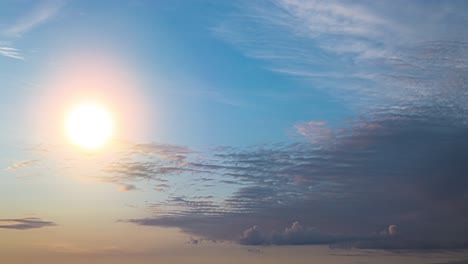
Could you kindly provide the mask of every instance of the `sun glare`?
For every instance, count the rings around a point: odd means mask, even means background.
[[[89,149],[95,149],[105,144],[110,138],[112,131],[113,124],[111,116],[108,110],[104,107],[98,104],[89,102],[79,104],[73,108],[71,110],[66,116],[65,125],[66,132],[71,141],[78,146]]]

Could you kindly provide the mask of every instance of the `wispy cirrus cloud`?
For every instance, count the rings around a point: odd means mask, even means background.
[[[33,8],[16,18],[14,23],[4,27],[1,31],[3,35],[12,37],[19,36],[40,25],[44,23],[56,15],[59,10],[64,6],[65,2],[64,0],[48,0],[46,1],[38,1]]]
[[[12,13],[7,19],[0,21],[0,35],[3,39],[12,40],[18,38],[56,16],[57,14],[65,4],[65,0],[46,0],[44,1],[36,1],[32,7],[29,5],[23,8],[19,8],[24,11],[13,15]],[[12,41],[8,41],[9,45],[1,44],[0,42],[0,56],[3,56],[15,59],[24,60],[24,56],[21,50],[14,45]],[[21,3],[5,3],[5,5],[24,5]]]
[[[7,46],[4,46],[0,45],[0,55],[3,56],[12,58],[17,59],[23,60],[24,58],[21,54],[19,49]]]
[[[359,114],[367,114],[376,111],[385,111],[393,113],[403,111],[409,104],[413,107],[442,106],[448,111],[436,113],[440,116],[451,116],[455,114],[462,119],[466,116],[466,94],[467,86],[465,77],[468,69],[468,53],[466,39],[467,35],[462,26],[468,22],[464,14],[468,7],[464,2],[432,2],[414,1],[410,3],[399,2],[395,3],[363,1],[328,1],[276,0],[274,1],[246,2],[238,5],[238,10],[212,29],[215,35],[232,44],[248,56],[265,61],[270,70],[296,78],[300,78],[308,80],[312,89],[326,90],[332,95],[346,100],[347,104]],[[403,12],[399,7],[403,4],[407,7]],[[423,21],[418,17],[426,17]]]

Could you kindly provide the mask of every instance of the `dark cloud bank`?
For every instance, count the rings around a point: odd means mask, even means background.
[[[337,129],[321,144],[302,143],[262,145],[244,149],[220,148],[208,159],[183,158],[184,162],[178,164],[177,176],[182,171],[189,171],[191,176],[203,174],[206,180],[238,184],[236,191],[231,195],[217,199],[212,196],[177,196],[162,202],[149,205],[148,209],[166,208],[154,212],[154,217],[139,219],[123,220],[135,224],[151,226],[177,227],[188,233],[209,239],[237,241],[246,245],[273,244],[277,245],[326,244],[337,246],[367,248],[425,248],[466,248],[468,244],[468,177],[468,128],[448,119],[433,120],[407,115],[378,117],[370,121],[359,120],[352,122],[347,129]],[[153,174],[154,168],[144,177],[162,177],[159,173]]]
[[[316,19],[314,5],[274,5],[254,15],[236,16],[254,23],[255,28],[228,22],[216,32],[234,37],[230,42],[243,43],[241,50],[250,50],[251,57],[283,58],[272,62],[276,69],[307,79],[314,79],[314,72],[330,60],[317,60],[310,51],[311,45],[324,50],[323,55],[344,57],[347,62],[325,68],[341,71],[321,73],[333,83],[332,94],[343,98],[357,109],[360,117],[336,128],[321,120],[314,120],[296,124],[295,129],[306,140],[291,144],[280,143],[239,148],[221,147],[206,153],[199,153],[184,147],[152,144],[139,144],[130,151],[139,155],[112,164],[105,171],[108,181],[123,184],[142,181],[154,183],[156,191],[169,193],[168,200],[149,202],[146,209],[154,214],[147,218],[120,220],[126,222],[148,226],[176,227],[192,235],[214,240],[229,240],[248,245],[272,245],[327,244],[337,247],[408,249],[468,248],[468,238],[468,92],[468,47],[465,30],[458,27],[465,22],[465,4],[457,8],[451,6],[449,13],[427,17],[427,27],[399,19],[385,23],[387,30],[375,30],[381,24],[369,25],[372,21],[360,21],[358,16],[337,11],[339,15],[323,20],[325,30],[343,27],[325,27],[329,21],[346,22],[357,28],[378,34],[363,37],[337,32],[320,32],[331,42],[317,43],[316,34],[303,30],[288,31],[292,28],[313,28]],[[188,183],[176,193],[173,179]],[[371,17],[379,17],[386,9],[379,6]],[[268,30],[281,27],[286,33],[282,36]],[[182,191],[191,186],[197,186],[194,192]],[[348,43],[351,51],[336,44]],[[250,8],[248,12],[257,12],[259,8]],[[401,41],[395,45],[395,33]],[[257,49],[267,54],[253,52]],[[443,2],[444,7],[452,2]]]

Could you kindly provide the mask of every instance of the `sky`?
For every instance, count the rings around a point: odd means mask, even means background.
[[[212,0],[177,1],[124,0],[120,1],[26,0],[0,0],[0,8],[0,178],[0,263],[178,263],[321,263],[326,264],[375,263],[468,264],[468,41],[468,2],[460,0],[432,1],[325,1],[303,0],[216,1]],[[92,110],[78,111],[92,102]]]

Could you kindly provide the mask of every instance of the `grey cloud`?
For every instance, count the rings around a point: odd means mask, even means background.
[[[55,226],[58,225],[53,222],[43,220],[39,218],[30,217],[32,218],[26,218],[4,219],[0,219],[0,229],[9,229],[24,230],[33,229],[51,226]]]
[[[247,245],[302,245],[325,244],[332,244],[338,242],[342,242],[351,239],[346,237],[320,233],[319,231],[312,228],[304,228],[299,222],[295,221],[290,227],[286,227],[282,232],[273,232],[269,234],[263,234],[256,225],[244,231],[240,239],[240,243]]]
[[[310,120],[312,121],[303,122],[295,125],[295,127],[298,133],[306,138],[308,141],[318,143],[326,141],[335,136],[334,133],[333,129],[329,126],[327,125],[325,121],[317,120]]]
[[[180,228],[182,231],[195,236],[210,240],[223,241],[239,241],[239,236],[246,228],[246,226],[253,226],[256,220],[246,215],[226,212],[224,215],[206,215],[198,213],[186,214],[182,216],[179,214],[160,216],[155,215],[154,217],[148,218],[118,220],[122,223],[131,223],[144,226],[156,226],[165,227]],[[163,211],[162,214],[166,214],[168,213]]]
[[[244,243],[251,240],[264,243],[287,244],[316,243],[349,244],[355,247],[378,248],[453,248],[466,246],[465,233],[466,219],[468,179],[465,174],[468,163],[464,154],[468,148],[468,128],[454,120],[428,119],[420,115],[394,116],[376,114],[372,119],[350,122],[346,129],[338,129],[333,137],[320,144],[302,143],[262,145],[243,149],[231,149],[215,152],[216,162],[211,159],[194,163],[188,161],[185,166],[210,171],[210,175],[241,183],[235,192],[224,197],[215,194],[216,199],[194,199],[190,197],[173,197],[153,206],[164,209],[151,218],[129,220],[135,224],[177,227],[188,233],[212,239],[238,240],[241,233],[257,224],[267,235],[260,239],[253,230],[244,235]],[[298,224],[273,236],[274,231],[289,225],[296,220],[315,229],[299,228]],[[381,236],[382,229],[391,235]],[[294,233],[295,229],[303,232]]]
[[[398,234],[398,230],[397,225],[390,225],[388,228],[388,235],[393,236],[397,235]]]
[[[257,254],[261,254],[265,253],[260,249],[256,248],[249,248],[246,250],[250,253]]]
[[[199,173],[204,172],[193,166],[188,166],[187,159],[196,155],[197,153],[187,147],[165,144],[147,143],[149,144],[136,144],[124,143],[122,150],[123,156],[119,159],[108,163],[101,169],[102,175],[93,178],[100,181],[118,184],[120,186],[134,186],[136,190],[136,185],[130,183],[156,181],[156,189],[163,191],[170,186],[169,181],[169,176],[175,176],[187,173]],[[199,179],[211,180],[205,177]]]
[[[186,156],[195,152],[189,148],[185,146],[181,146],[166,144],[162,144],[150,143],[148,144],[136,144],[131,147],[131,151],[135,153],[140,153],[150,155],[154,155],[166,160],[179,161],[179,162],[185,160]]]
[[[241,244],[252,245],[258,245],[265,244],[265,239],[261,232],[258,230],[257,226],[254,226],[244,231],[241,237],[240,242]]]
[[[198,245],[204,243],[210,243],[214,244],[218,243],[222,243],[224,241],[212,240],[207,240],[202,238],[198,238],[190,237],[188,241],[185,243],[193,245]]]
[[[420,238],[412,238],[398,235],[395,231],[395,225],[390,225],[388,232],[376,234],[356,235],[333,234],[321,232],[314,228],[306,228],[296,221],[290,227],[286,227],[283,231],[262,232],[257,225],[245,230],[239,239],[239,243],[245,245],[308,245],[327,244],[332,248],[351,248],[374,249],[431,249],[452,248],[457,247],[462,248],[467,246],[466,242],[458,244],[445,245],[443,246],[435,244]]]
[[[468,141],[467,94],[468,48],[465,29],[467,4],[460,2],[432,2],[419,8],[421,2],[405,3],[406,8],[386,2],[312,1],[244,2],[236,16],[231,16],[213,30],[217,36],[233,44],[249,56],[267,61],[272,71],[309,80],[313,89],[326,89],[331,95],[344,100],[359,118],[337,125],[315,120],[297,123],[295,129],[305,140],[291,144],[281,143],[252,146],[243,148],[221,147],[200,153],[187,147],[161,144],[141,144],[130,147],[128,157],[110,164],[102,171],[108,181],[118,184],[149,183],[166,196],[162,200],[148,202],[146,210],[150,215],[146,218],[121,221],[148,226],[176,227],[196,237],[237,241],[248,244],[271,244],[330,243],[334,245],[370,248],[454,248],[467,246],[468,196],[467,159]],[[424,22],[417,20],[423,13],[425,18]],[[299,222],[287,229],[294,221]]]
[[[436,263],[439,264],[468,264],[468,259],[466,260],[460,260],[450,261],[442,263]]]
[[[138,189],[135,185],[127,184],[122,184],[119,189],[119,191],[127,191],[138,190]]]
[[[201,242],[200,241],[199,239],[191,238],[190,239],[187,243],[189,244],[196,245],[197,245]]]

